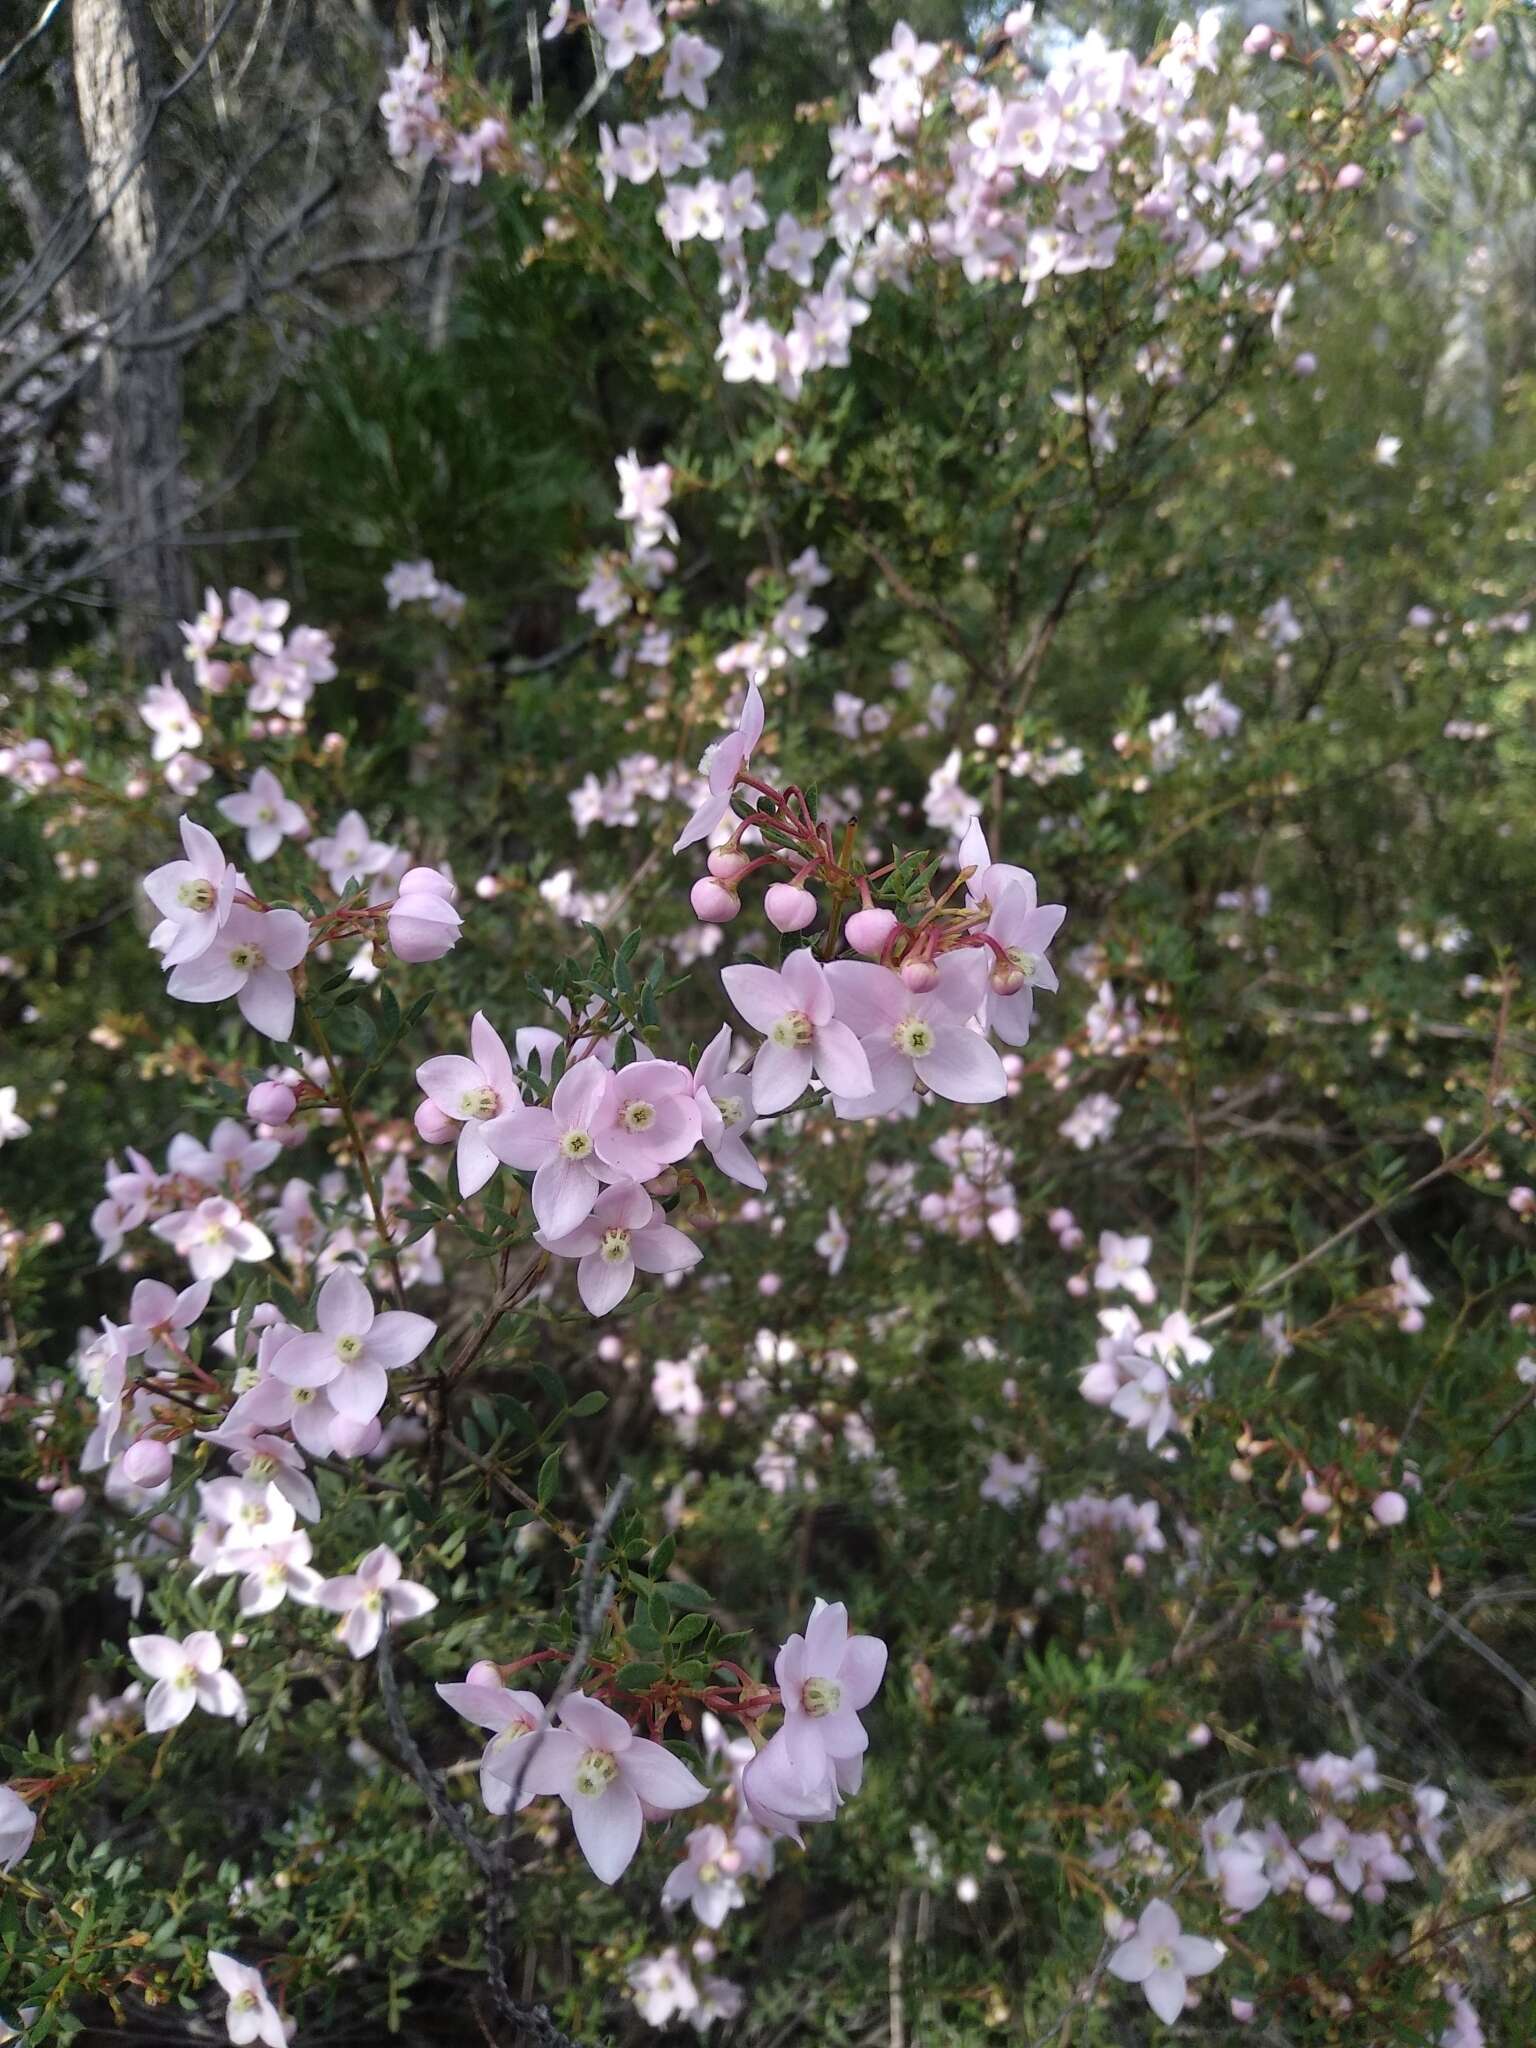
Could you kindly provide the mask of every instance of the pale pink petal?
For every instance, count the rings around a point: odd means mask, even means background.
[[[659,1812],[677,1811],[696,1804],[708,1796],[708,1789],[696,1779],[684,1764],[655,1741],[637,1738],[623,1754],[620,1765],[622,1776],[649,1808]]]
[[[606,1886],[615,1883],[633,1859],[642,1831],[642,1814],[639,1798],[622,1779],[611,1783],[601,1794],[593,1798],[574,1791],[568,1800],[574,1832],[593,1874]]]
[[[430,1318],[409,1311],[389,1310],[378,1315],[367,1337],[366,1356],[387,1370],[398,1369],[414,1361],[425,1350],[435,1337],[437,1326]]]
[[[318,1329],[332,1339],[345,1335],[364,1336],[371,1330],[375,1315],[374,1304],[368,1290],[358,1275],[348,1267],[338,1267],[327,1277],[318,1294],[315,1313]]]

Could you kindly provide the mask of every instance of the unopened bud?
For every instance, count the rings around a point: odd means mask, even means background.
[[[710,875],[722,882],[730,882],[740,875],[750,864],[750,859],[739,847],[730,846],[715,849],[709,853],[706,864]]]
[[[916,994],[929,994],[936,988],[939,978],[938,968],[932,960],[923,956],[907,958],[900,970],[901,978],[907,989]]]
[[[136,1485],[144,1487],[156,1487],[169,1478],[172,1466],[172,1452],[163,1440],[145,1437],[138,1440],[123,1453],[122,1469],[125,1476]]]
[[[785,882],[776,882],[769,887],[764,898],[764,913],[779,932],[788,933],[801,931],[814,922],[817,912],[816,900],[805,887]]]
[[[247,1096],[246,1114],[255,1121],[276,1126],[286,1125],[293,1117],[297,1104],[297,1097],[292,1087],[282,1082],[266,1081],[254,1085]]]
[[[845,931],[848,942],[854,950],[866,957],[877,957],[900,922],[895,913],[885,908],[868,907],[853,914],[846,923]]]
[[[690,892],[690,903],[695,915],[701,922],[722,924],[731,920],[739,913],[741,906],[739,896],[735,889],[712,876],[703,876],[695,883]]]
[[[414,1124],[418,1134],[426,1144],[433,1145],[451,1142],[456,1137],[457,1127],[456,1122],[430,1100],[423,1100],[417,1107],[414,1118]]]

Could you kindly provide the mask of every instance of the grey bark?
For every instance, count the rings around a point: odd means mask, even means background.
[[[129,308],[103,353],[100,367],[103,422],[111,437],[108,493],[120,548],[108,571],[119,614],[118,643],[126,666],[147,666],[172,659],[179,643],[175,625],[190,597],[179,533],[183,512],[181,469],[182,377],[178,351],[133,345],[156,326],[160,311],[156,280],[161,232],[152,119],[154,45],[142,0],[72,0],[73,70],[89,197],[100,225],[95,244],[96,283],[101,303]]]

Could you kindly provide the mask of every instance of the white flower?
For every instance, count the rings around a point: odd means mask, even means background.
[[[211,1715],[244,1719],[246,1707],[243,1691],[233,1676],[222,1668],[223,1649],[216,1634],[199,1630],[181,1641],[165,1635],[129,1638],[129,1651],[144,1673],[155,1680],[145,1705],[145,1729],[152,1734],[180,1725],[198,1704]]]
[[[26,1854],[36,1829],[36,1816],[24,1800],[10,1786],[0,1786],[0,1870],[8,1871]]]
[[[25,1137],[30,1133],[31,1124],[17,1113],[18,1090],[15,1086],[0,1087],[0,1144]]]
[[[268,1998],[259,1971],[222,1952],[209,1951],[208,1960],[217,1981],[228,1997],[226,2024],[230,2041],[236,2045],[259,2041],[271,2048],[285,2048],[286,2035],[282,2020]]]
[[[1178,1916],[1166,1902],[1154,1901],[1141,1913],[1136,1933],[1114,1950],[1108,1962],[1109,1972],[1125,1982],[1140,1985],[1150,2007],[1165,2024],[1171,2024],[1184,2010],[1188,1978],[1206,1974],[1217,1966],[1226,1950],[1219,1942],[1183,1934]]]

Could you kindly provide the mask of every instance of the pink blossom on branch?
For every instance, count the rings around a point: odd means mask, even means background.
[[[631,1862],[639,1844],[645,1815],[664,1816],[697,1804],[708,1796],[707,1788],[659,1743],[636,1736],[620,1715],[596,1700],[575,1693],[559,1708],[559,1725],[542,1733],[523,1761],[516,1751],[491,1767],[510,1781],[518,1772],[523,1788],[536,1795],[558,1795],[570,1811],[577,1840],[590,1867],[603,1884],[614,1884]]]
[[[270,1369],[276,1378],[294,1387],[325,1388],[338,1414],[360,1422],[371,1420],[383,1406],[388,1390],[387,1373],[411,1364],[435,1337],[437,1325],[425,1316],[398,1309],[377,1313],[368,1290],[352,1271],[340,1267],[325,1280],[316,1301],[317,1332],[290,1337],[275,1354]]]
[[[354,1573],[327,1580],[316,1591],[314,1603],[342,1617],[335,1632],[355,1659],[370,1654],[376,1647],[386,1624],[392,1628],[434,1610],[438,1597],[423,1586],[402,1578],[400,1559],[389,1547],[380,1545],[365,1556]]]
[[[633,1181],[613,1185],[599,1197],[589,1217],[575,1229],[555,1238],[539,1232],[536,1241],[557,1257],[578,1259],[577,1282],[581,1299],[592,1315],[602,1315],[618,1305],[630,1291],[636,1271],[664,1274],[689,1268],[701,1259],[701,1249],[681,1231],[665,1223],[650,1195]]]
[[[768,1036],[754,1060],[752,1090],[754,1108],[762,1115],[788,1109],[804,1092],[814,1073],[836,1097],[868,1096],[874,1086],[869,1061],[853,1030],[834,1015],[835,993],[830,971],[822,967],[807,948],[791,953],[780,970],[749,964],[726,967],[721,978],[732,1001],[745,1020]]]

